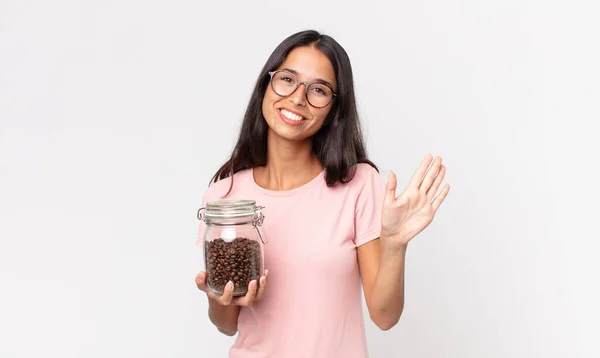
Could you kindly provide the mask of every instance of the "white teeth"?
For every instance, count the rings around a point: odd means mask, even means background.
[[[290,112],[284,109],[282,109],[281,112],[285,117],[291,120],[298,121],[300,121],[304,118],[300,116]]]

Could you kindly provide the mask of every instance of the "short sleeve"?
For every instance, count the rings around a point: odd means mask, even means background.
[[[381,215],[384,195],[385,193],[385,185],[380,176],[378,171],[374,168],[368,165],[363,165],[362,172],[358,175],[358,179],[362,182],[359,189],[356,202],[355,215],[355,234],[354,243],[357,247],[375,239],[379,238],[381,229]]]

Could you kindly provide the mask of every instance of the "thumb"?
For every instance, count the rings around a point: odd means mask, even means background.
[[[387,205],[391,203],[395,200],[396,189],[397,185],[397,181],[395,173],[394,173],[392,169],[389,174],[388,180],[386,186],[384,200],[384,204]]]

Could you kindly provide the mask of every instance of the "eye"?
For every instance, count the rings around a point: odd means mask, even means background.
[[[322,85],[313,85],[311,88],[311,92],[317,95],[322,96],[328,96],[331,94],[331,90],[326,86]]]
[[[275,75],[274,80],[276,85],[279,86],[284,86],[287,88],[291,88],[295,86],[297,82],[297,80],[294,75],[291,74],[287,72],[279,72]]]

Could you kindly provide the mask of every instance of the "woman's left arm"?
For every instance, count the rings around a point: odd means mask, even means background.
[[[387,238],[380,238],[363,245],[358,248],[358,259],[365,297],[370,317],[373,322],[382,330],[387,330],[393,327],[399,320],[403,310],[404,304],[404,274],[406,247],[400,248],[395,254],[389,251],[381,250],[381,241]]]
[[[445,185],[440,193],[436,195],[439,187],[445,175],[446,169],[441,163],[441,158],[433,158],[428,154],[414,174],[407,188],[396,198],[396,190],[397,181],[394,172],[390,173],[383,204],[381,222],[381,236],[377,239],[358,247],[358,260],[366,301],[371,319],[381,330],[387,330],[393,327],[399,320],[404,307],[404,279],[406,251],[409,241],[417,235],[431,223],[435,214],[449,192],[449,186]]]

